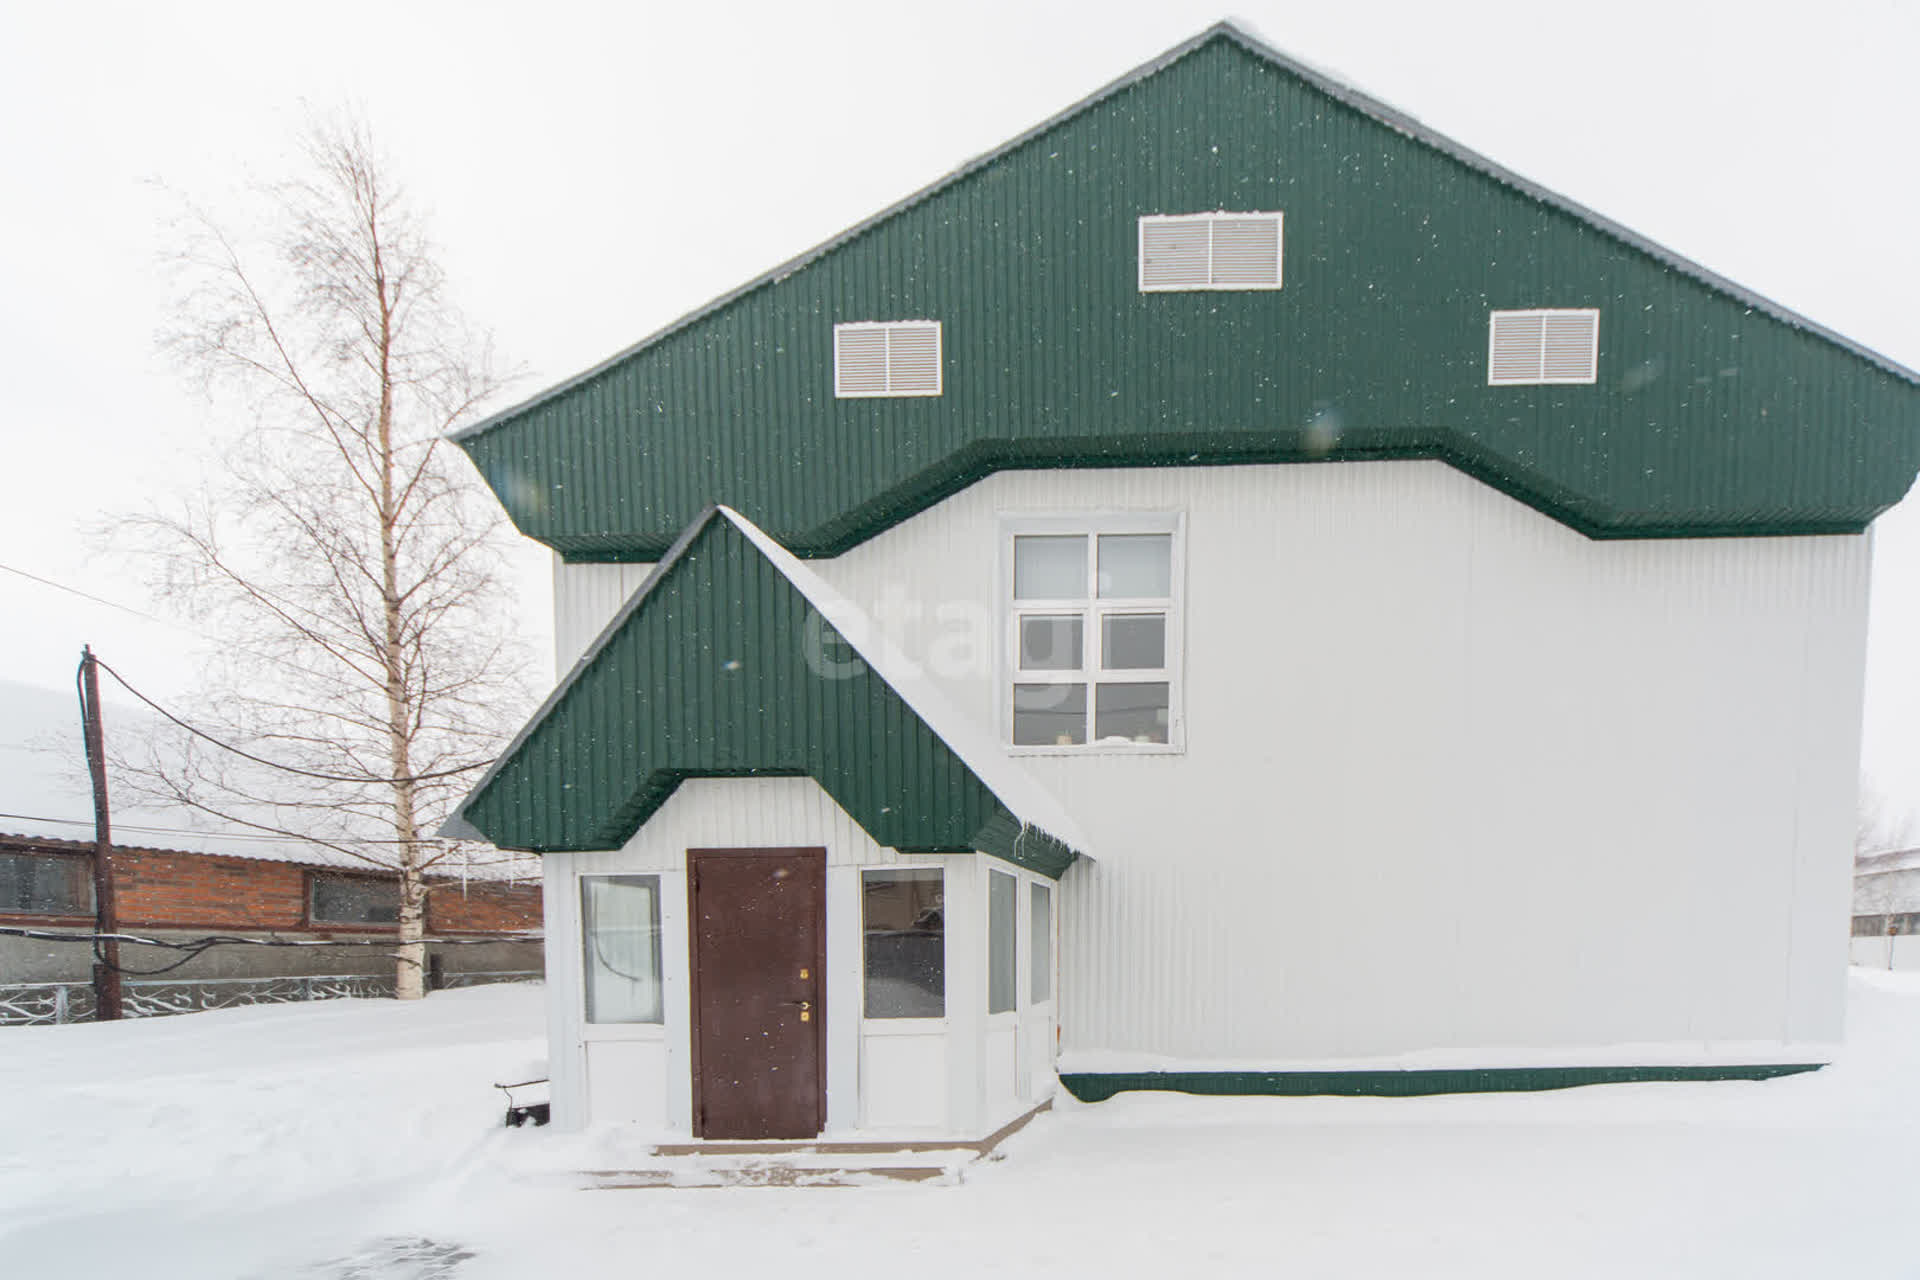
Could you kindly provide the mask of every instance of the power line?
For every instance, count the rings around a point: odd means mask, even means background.
[[[248,833],[230,833],[198,829],[116,822],[114,829],[156,835],[179,835],[213,839],[283,844],[294,843],[323,843],[318,838],[293,835],[283,836]],[[451,844],[471,843],[440,836],[422,835],[410,841],[388,838],[339,837],[342,841],[359,845],[396,845],[434,843]],[[92,820],[79,820],[37,815],[0,812],[0,818],[71,826],[92,827]]]
[[[299,768],[259,757],[221,740],[176,716],[133,686],[105,661],[95,658],[97,665],[108,672],[122,687],[150,708],[179,727],[219,748],[258,764],[298,776],[327,781],[356,784],[380,783],[384,784],[413,783],[462,775],[485,767],[490,762],[479,762],[451,769],[394,778],[329,774]]]
[[[136,616],[214,645],[239,651],[267,664],[306,674],[305,669],[283,658],[164,616],[136,608],[0,562],[0,569],[54,589]]]
[[[5,571],[57,590],[164,625],[188,631],[193,634],[204,635],[180,624],[136,608],[113,601],[1,562],[0,571]]]

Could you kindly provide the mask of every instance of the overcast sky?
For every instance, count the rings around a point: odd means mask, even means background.
[[[1907,365],[1920,367],[1920,178],[1914,161],[1920,4],[1878,0],[1548,4],[1499,0],[1205,3],[741,4],[205,4],[53,5],[0,0],[0,151],[7,192],[0,248],[0,457],[0,678],[66,688],[83,641],[156,693],[176,696],[191,683],[197,637],[24,579],[20,570],[141,609],[148,603],[109,557],[87,555],[78,527],[191,478],[218,417],[153,351],[165,314],[166,219],[184,195],[219,212],[247,182],[287,174],[290,146],[308,112],[352,105],[368,120],[429,221],[459,302],[525,373],[522,394],[570,374],[1003,141],[1224,16],[1503,163]],[[1911,499],[1879,523],[1866,749],[1868,770],[1901,807],[1920,811],[1920,505]],[[550,648],[542,555],[527,555],[528,632]]]

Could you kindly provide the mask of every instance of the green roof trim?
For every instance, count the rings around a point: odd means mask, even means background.
[[[878,844],[903,851],[982,851],[1056,879],[1084,848],[1084,839],[1054,802],[876,640],[856,647],[828,617],[847,623],[850,607],[737,514],[716,507],[701,515],[471,793],[444,831],[479,835],[500,847],[540,852],[609,850],[623,846],[686,778],[811,776]]]
[[[1191,1072],[1061,1073],[1062,1085],[1080,1102],[1100,1102],[1126,1091],[1164,1091],[1210,1096],[1364,1096],[1411,1097],[1461,1093],[1546,1091],[1602,1084],[1666,1082],[1759,1081],[1819,1070],[1823,1063],[1746,1064],[1304,1071],[1263,1072],[1251,1071]]]
[[[593,369],[456,436],[524,532],[574,560],[654,560],[710,501],[742,509],[801,557],[833,556],[1001,469],[1441,459],[1596,539],[1858,532],[1905,493],[1920,465],[1920,376],[1496,165],[1411,119],[1221,24],[886,211],[697,311]],[[1285,212],[1284,288],[1268,291],[1141,294],[1135,277],[1137,216],[1222,209]],[[1487,386],[1487,312],[1528,306],[1600,309],[1600,381],[1580,386]],[[944,388],[939,397],[836,399],[832,383],[832,324],[911,317],[942,322]]]

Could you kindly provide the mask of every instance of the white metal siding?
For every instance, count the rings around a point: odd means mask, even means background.
[[[1186,512],[1186,751],[1171,755],[1023,759],[1074,812],[1106,859],[1072,869],[1062,885],[1060,1014],[1068,1053],[1131,1052],[1178,1060],[1297,1061],[1389,1055],[1429,1048],[1559,1048],[1639,1042],[1817,1042],[1839,1038],[1869,548],[1866,537],[1591,542],[1440,463],[1388,462],[1319,466],[1003,473],[972,487],[818,570],[877,616],[908,619],[897,636],[961,705],[992,724],[1001,694],[991,652],[998,619],[993,549],[1003,515],[1092,511]],[[983,622],[985,644],[962,638]]]
[[[563,678],[652,571],[652,564],[567,564],[556,555],[553,570],[554,628],[557,673]]]
[[[1103,859],[1071,868],[1060,887],[1059,1019],[1069,1055],[1136,1054],[1158,1061],[1313,1062],[1451,1048],[1550,1053],[1602,1045],[1830,1042],[1840,1035],[1870,551],[1866,536],[1592,542],[1438,462],[999,473],[816,570],[894,630],[956,703],[990,726],[999,718],[997,544],[1003,516],[1125,511],[1185,513],[1184,752],[1022,759],[1073,810]],[[585,643],[620,604],[610,579],[640,567],[567,566],[556,587],[560,643]]]

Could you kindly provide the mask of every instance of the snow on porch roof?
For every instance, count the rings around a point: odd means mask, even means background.
[[[812,776],[880,845],[903,850],[984,851],[1056,877],[1089,849],[1071,815],[965,715],[850,601],[738,512],[716,505],[698,516],[442,829],[445,835],[480,835],[501,847],[540,851],[610,849],[623,845],[687,777]],[[827,653],[828,640],[844,643],[860,661]]]

